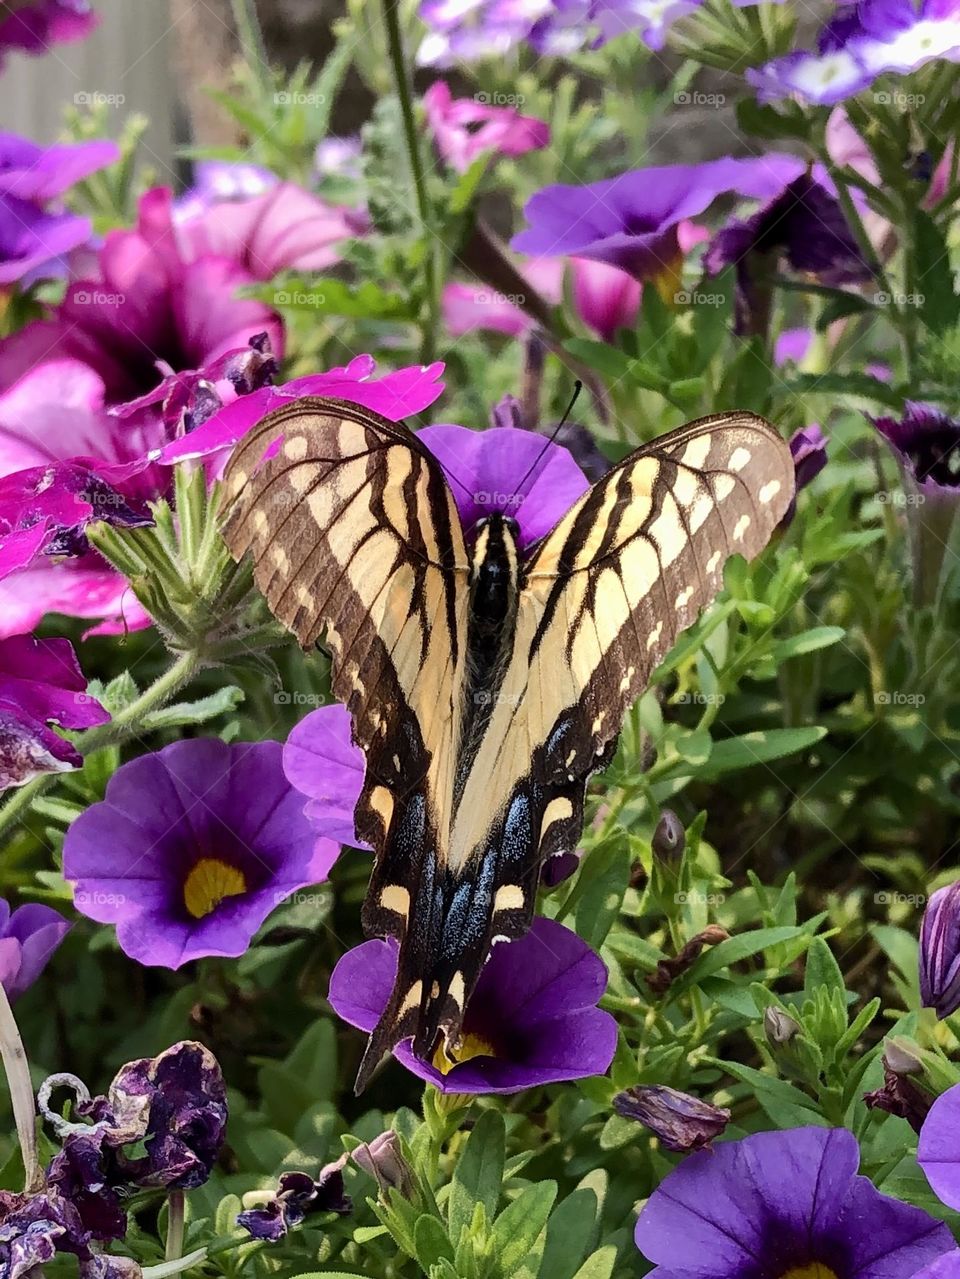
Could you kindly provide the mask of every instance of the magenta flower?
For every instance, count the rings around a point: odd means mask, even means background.
[[[44,148],[14,134],[0,132],[0,284],[31,283],[40,277],[63,274],[66,254],[91,239],[92,227],[89,219],[65,210],[57,201],[70,186],[118,159],[120,151],[113,142],[102,140]],[[0,17],[0,49],[4,23]]]
[[[768,1276],[830,1275],[833,1279],[900,1279],[956,1249],[950,1229],[919,1208],[881,1194],[867,1177],[858,1175],[859,1149],[855,1136],[846,1130],[809,1127],[760,1133],[689,1156],[662,1181],[641,1211],[634,1239],[645,1259],[656,1263],[650,1279],[764,1279]]]
[[[511,1093],[535,1086],[606,1073],[615,1051],[617,1031],[613,1017],[595,1007],[606,986],[607,971],[599,957],[574,932],[541,916],[521,940],[496,945],[482,971],[465,1016],[461,1043],[451,1060],[441,1048],[430,1063],[414,1056],[409,1040],[396,1045],[393,1054],[409,1071],[447,1093]],[[344,954],[333,971],[328,997],[336,1012],[346,1021],[364,1031],[371,1032],[388,1001],[396,974],[397,944],[391,941],[370,940]]]
[[[544,121],[521,115],[515,106],[489,105],[487,95],[479,94],[471,99],[453,99],[448,85],[440,79],[429,87],[422,99],[428,127],[432,133],[440,154],[449,167],[460,173],[466,172],[477,157],[487,152],[509,156],[520,156],[529,151],[541,149],[549,144],[550,128]]]
[[[206,457],[230,448],[269,412],[298,397],[316,395],[346,399],[378,412],[392,421],[400,421],[425,409],[442,394],[443,384],[438,381],[444,367],[441,362],[426,366],[409,366],[374,379],[376,364],[370,355],[360,355],[346,366],[292,380],[279,386],[264,387],[228,404],[190,434],[163,447],[153,457],[166,466],[188,458]]]
[[[21,906],[11,913],[9,903],[0,898],[0,982],[9,1001],[14,1002],[37,980],[70,928],[69,923],[53,909],[43,904],[32,903]]]
[[[74,885],[76,908],[98,922],[116,924],[118,943],[126,954],[144,964],[175,968],[204,955],[240,956],[270,912],[299,888],[325,880],[339,847],[317,843],[313,827],[303,814],[303,798],[284,778],[279,742],[226,744],[217,739],[182,740],[124,764],[109,781],[104,801],[88,808],[71,825],[64,844],[63,872]]]
[[[512,337],[520,336],[532,330],[536,324],[534,317],[522,308],[527,295],[510,295],[499,292],[489,285],[454,281],[445,286],[442,297],[442,313],[445,326],[452,336],[459,337],[474,330],[499,332]],[[559,304],[562,299],[564,266],[560,260],[547,257],[528,259],[520,265],[520,274],[530,283],[530,294],[538,296],[551,305]]]
[[[0,790],[21,785],[42,773],[67,771],[82,765],[82,759],[76,747],[53,730],[53,726],[76,730],[106,723],[111,717],[97,700],[86,693],[86,682],[69,641],[65,639],[37,639],[29,635],[17,635],[0,639]]]
[[[774,152],[765,156],[740,159],[725,158],[694,165],[674,165],[630,171],[613,178],[583,186],[550,186],[535,194],[524,207],[529,226],[511,241],[516,250],[540,256],[574,255],[601,261],[624,269],[640,281],[675,271],[681,255],[678,230],[681,223],[704,212],[720,195],[730,193],[757,199],[770,199],[804,171],[804,162],[794,157]]]
[[[632,275],[608,263],[584,257],[573,257],[571,261],[573,304],[580,318],[604,341],[612,342],[621,327],[633,327],[640,307],[642,286]]]
[[[0,58],[7,49],[15,49],[31,55],[46,53],[52,44],[73,42],[87,37],[100,21],[88,0],[27,0],[23,3],[5,5],[0,13]]]

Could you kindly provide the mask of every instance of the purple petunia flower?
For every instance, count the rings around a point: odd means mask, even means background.
[[[736,329],[739,334],[766,333],[769,321],[772,273],[783,259],[791,269],[830,285],[869,280],[872,275],[837,200],[807,172],[792,180],[775,198],[746,221],[735,220],[727,224],[714,238],[703,259],[707,275],[716,275],[729,265],[736,266]]]
[[[326,878],[337,848],[325,841],[315,852],[315,831],[302,812],[302,796],[285,780],[281,766],[282,748],[278,742],[227,744],[217,739],[183,740],[124,764],[109,781],[104,800],[83,812],[68,830],[63,853],[64,876],[74,884],[76,908],[97,922],[117,924],[117,940],[126,954],[144,964],[174,968],[205,955],[241,955],[268,914],[295,890]]]
[[[339,704],[331,704],[312,711],[293,728],[283,748],[283,767],[288,782],[309,800],[303,813],[321,834],[318,838],[336,845],[347,844],[362,848],[367,846],[358,841],[354,829],[354,811],[362,789],[365,766],[363,751],[352,742],[350,717],[345,707]]]
[[[553,921],[540,916],[521,940],[495,945],[467,1007],[460,1044],[451,1060],[441,1047],[431,1063],[414,1057],[409,1040],[401,1042],[392,1052],[407,1069],[445,1093],[511,1093],[535,1086],[605,1073],[614,1055],[617,1032],[614,1018],[595,1007],[606,986],[607,974],[603,962],[575,933]],[[347,1022],[369,1033],[388,1003],[396,973],[398,946],[392,941],[370,940],[344,954],[333,971],[328,997],[336,1012]]]
[[[119,150],[113,142],[105,140],[56,145],[45,148],[15,134],[0,132],[0,284],[30,283],[44,276],[62,274],[66,254],[91,239],[92,227],[89,219],[65,210],[55,202],[70,186],[119,159]],[[0,17],[0,49],[4,23]]]
[[[276,1242],[305,1220],[308,1215],[329,1212],[344,1215],[352,1212],[352,1203],[344,1190],[343,1169],[349,1157],[346,1153],[337,1160],[323,1167],[316,1179],[306,1173],[294,1171],[281,1174],[275,1193],[265,1199],[258,1193],[245,1198],[254,1200],[254,1205],[237,1215],[237,1224],[248,1231],[254,1239]]]
[[[101,704],[86,693],[86,683],[69,640],[56,638],[41,640],[27,634],[0,639],[0,790],[21,785],[42,773],[67,771],[82,765],[82,759],[76,747],[53,730],[52,725],[75,730],[107,723],[111,717]]]
[[[449,86],[441,79],[431,85],[423,95],[422,103],[428,127],[436,143],[440,155],[450,168],[459,173],[465,173],[477,157],[487,152],[509,156],[517,156],[548,146],[550,138],[549,125],[540,120],[522,115],[515,107],[491,105],[485,101],[483,95],[470,99],[453,99]]]
[[[919,977],[921,1002],[924,1007],[933,1007],[940,1019],[953,1015],[960,1007],[960,880],[934,892],[927,902],[921,926],[919,954]]]
[[[817,52],[794,52],[746,73],[748,81],[757,88],[760,101],[769,102],[792,96],[813,104],[835,104],[864,90],[880,75],[888,72],[906,74],[933,60],[960,61],[960,9],[955,0],[922,0],[918,7],[912,0],[862,0],[861,4],[844,6],[820,32]]]
[[[960,1085],[954,1085],[935,1099],[923,1123],[920,1133],[917,1151],[917,1159],[931,1187],[940,1200],[954,1209],[960,1208],[960,1154],[957,1143],[957,1132],[960,1121]]]
[[[21,906],[11,913],[9,905],[4,899],[0,899],[0,982],[9,1001],[14,1002],[35,982],[69,930],[70,924],[53,909],[43,904],[28,904]]]
[[[99,23],[99,19],[88,0],[26,0],[20,3],[4,5],[0,18],[0,59],[6,50],[13,49],[32,55],[45,54],[53,44],[73,42],[87,37]]]
[[[512,239],[513,249],[541,256],[576,255],[616,265],[640,280],[676,273],[681,254],[678,232],[681,223],[704,212],[722,194],[733,193],[756,199],[772,199],[805,170],[801,159],[773,152],[766,156],[737,159],[728,157],[699,164],[664,166],[630,171],[613,178],[583,186],[550,186],[533,195],[524,209],[530,227]]]
[[[859,1150],[856,1138],[848,1130],[807,1127],[784,1131],[760,1133],[689,1156],[662,1181],[640,1213],[635,1236],[638,1250],[655,1265],[650,1279],[759,1279],[763,1276],[828,1275],[833,1279],[902,1279],[956,1247],[950,1230],[921,1209],[881,1194],[866,1177],[858,1175]]]

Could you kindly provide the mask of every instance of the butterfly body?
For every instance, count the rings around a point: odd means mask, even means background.
[[[522,936],[531,922],[542,863],[552,854],[575,849],[581,831],[586,782],[612,755],[625,711],[646,687],[651,672],[722,585],[723,564],[730,554],[756,555],[781,519],[793,493],[793,465],[786,445],[768,424],[750,414],[717,415],[670,433],[627,458],[577,500],[552,531],[531,546],[522,546],[518,519],[496,511],[465,529],[439,464],[411,431],[352,404],[308,398],[270,414],[238,447],[224,478],[233,507],[224,534],[235,556],[253,552],[256,579],[275,613],[307,646],[324,634],[333,656],[333,691],[347,706],[368,766],[356,816],[357,835],[376,851],[362,922],[368,935],[395,937],[400,943],[395,991],[368,1043],[357,1084],[362,1087],[386,1051],[407,1037],[417,1054],[429,1058],[441,1036],[447,1053],[454,1053],[468,1000],[493,943]]]

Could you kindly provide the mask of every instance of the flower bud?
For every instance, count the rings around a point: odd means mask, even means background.
[[[928,902],[921,925],[919,962],[921,1003],[925,1006],[933,1007],[938,1018],[942,1019],[956,1012],[960,1006],[960,880],[933,893]]]
[[[765,1009],[763,1017],[764,1032],[769,1043],[777,1048],[787,1044],[802,1030],[800,1024],[792,1017],[775,1006],[770,1005]]]
[[[404,1198],[412,1199],[414,1185],[414,1175],[412,1169],[402,1153],[398,1134],[389,1129],[369,1143],[364,1143],[354,1149],[351,1157],[358,1167],[376,1180],[383,1197],[390,1188],[397,1190]]]
[[[652,838],[652,850],[655,856],[664,861],[678,861],[682,855],[685,847],[685,829],[677,816],[671,809],[663,809]]]
[[[623,1117],[637,1121],[652,1131],[666,1150],[683,1153],[700,1149],[722,1134],[731,1117],[729,1109],[715,1106],[689,1094],[664,1086],[638,1085],[616,1095],[613,1102],[615,1111]]]
[[[676,978],[689,969],[707,945],[715,945],[729,938],[730,934],[721,925],[710,925],[686,942],[674,958],[661,960],[655,971],[646,977],[647,986],[656,994],[663,994]]]
[[[883,1087],[864,1094],[863,1099],[868,1108],[881,1110],[907,1120],[915,1132],[919,1132],[934,1100],[934,1096],[924,1090],[910,1077],[922,1071],[922,1062],[908,1050],[902,1041],[889,1041],[885,1046],[883,1058],[884,1082]]]

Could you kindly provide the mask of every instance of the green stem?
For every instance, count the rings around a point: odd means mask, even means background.
[[[128,731],[132,732],[147,715],[170,699],[180,686],[189,681],[199,668],[200,660],[196,653],[185,653],[161,677],[135,700],[114,716],[109,723],[86,731],[78,749],[83,756],[88,756],[97,750],[123,739]],[[48,773],[40,776],[17,790],[0,810],[0,835],[5,834],[29,807],[34,799],[46,791],[57,777],[57,773]]]
[[[434,354],[439,317],[439,297],[440,277],[435,236],[431,226],[431,215],[419,135],[417,131],[411,89],[400,26],[398,0],[383,0],[383,11],[394,84],[401,110],[405,140],[412,174],[423,235],[426,243],[425,267],[427,300],[427,323],[422,337],[421,358],[423,364],[431,363]]]
[[[43,1184],[43,1176],[39,1165],[36,1142],[36,1111],[28,1061],[21,1037],[5,991],[0,983],[0,1053],[6,1075],[25,1172],[25,1190],[28,1194],[37,1192]]]
[[[167,1204],[168,1209],[167,1230],[165,1248],[165,1261],[169,1262],[178,1260],[182,1257],[185,1228],[185,1198],[183,1189],[172,1189],[169,1194]]]
[[[268,54],[256,10],[254,0],[232,0],[233,15],[241,47],[247,62],[253,71],[261,88],[266,93],[273,91],[273,83],[270,75]]]

